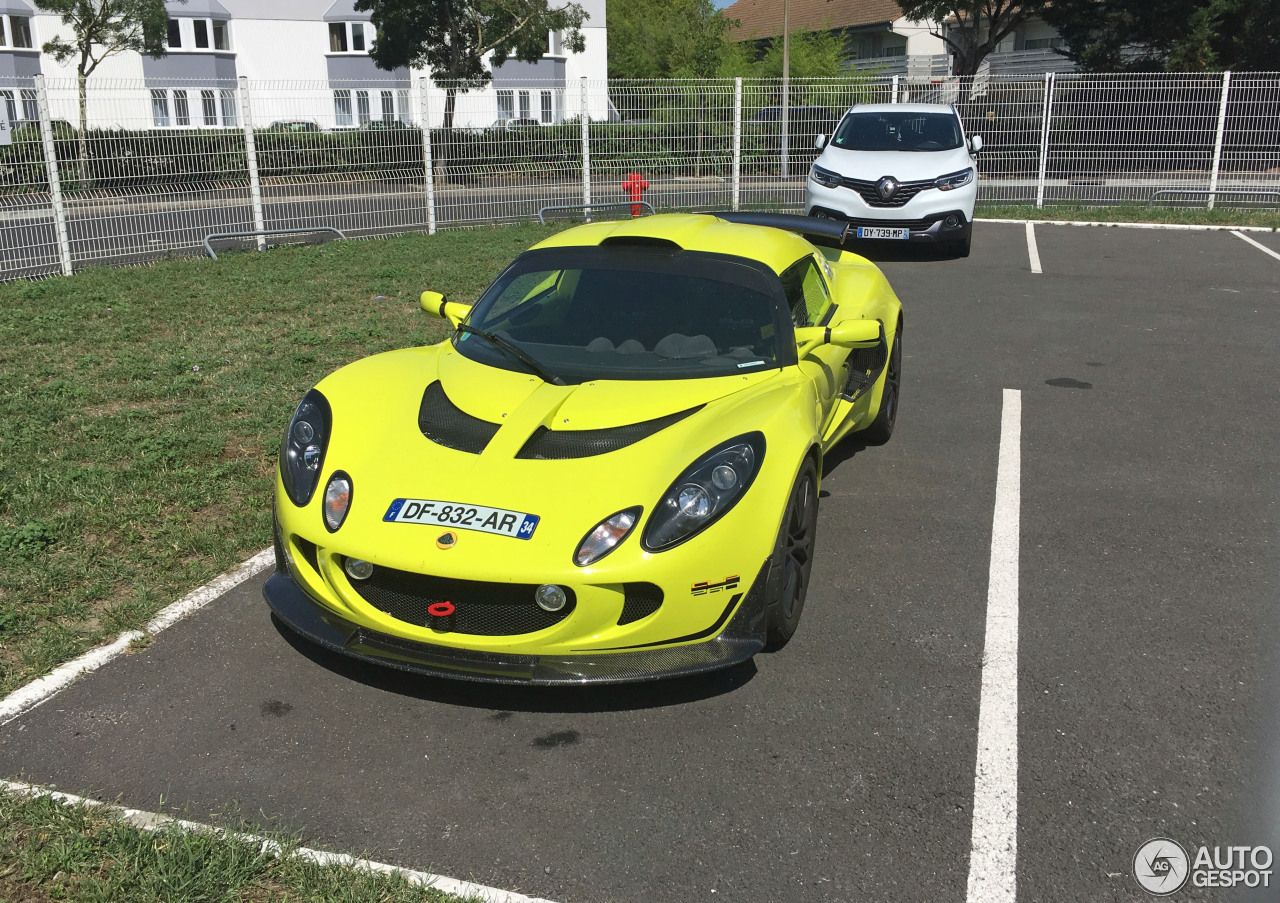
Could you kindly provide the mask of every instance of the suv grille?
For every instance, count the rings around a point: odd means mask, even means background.
[[[897,190],[889,200],[881,198],[876,186],[878,182],[844,177],[841,186],[855,190],[869,206],[879,208],[901,208],[922,191],[935,187],[934,180],[926,180],[910,182],[900,182]]]
[[[572,613],[576,604],[576,595],[570,587],[563,587],[569,600],[563,609],[555,612],[544,611],[534,601],[536,585],[462,580],[411,573],[383,567],[375,567],[373,574],[367,581],[351,581],[351,585],[365,601],[394,618],[414,625],[463,634],[497,636],[515,635],[535,632],[558,624]],[[427,611],[432,603],[450,601],[455,607],[454,613],[436,618]]]

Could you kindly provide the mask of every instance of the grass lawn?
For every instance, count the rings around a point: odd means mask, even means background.
[[[1093,206],[1056,204],[1038,208],[1033,205],[1013,205],[979,204],[975,212],[976,217],[1008,219],[1063,220],[1068,221],[1165,223],[1174,224],[1256,226],[1280,230],[1280,212],[1260,210],[1207,209],[1188,207],[1159,207],[1149,208],[1145,205]]]
[[[280,439],[303,392],[335,368],[371,353],[438,340],[446,327],[419,310],[416,297],[427,287],[470,302],[518,252],[561,227],[523,225],[361,241],[225,255],[221,260],[175,260],[144,268],[88,270],[72,277],[0,285],[0,691],[7,691],[119,632],[143,624],[155,611],[270,543],[270,485]]]
[[[386,875],[335,865],[322,865],[286,854],[297,845],[289,838],[274,838],[286,855],[274,856],[256,844],[219,835],[172,828],[147,833],[119,820],[117,811],[0,793],[0,900],[16,903],[234,903],[462,903],[461,898],[411,883],[400,875]]]

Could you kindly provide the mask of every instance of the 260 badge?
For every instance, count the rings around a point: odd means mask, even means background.
[[[495,534],[525,540],[531,539],[540,520],[539,516],[515,511],[441,500],[394,499],[383,518],[384,522],[444,525],[455,528]]]

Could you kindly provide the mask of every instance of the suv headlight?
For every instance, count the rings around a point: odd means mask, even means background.
[[[699,458],[674,481],[658,502],[646,525],[642,539],[642,547],[649,552],[663,551],[682,543],[708,527],[730,510],[743,496],[759,471],[765,452],[765,438],[762,432],[751,432],[722,443]]]
[[[331,426],[331,410],[326,398],[317,389],[311,389],[300,403],[282,443],[279,458],[279,466],[283,485],[292,502],[299,507],[305,506],[314,494],[322,468]]]
[[[811,169],[810,178],[821,186],[829,188],[835,188],[840,187],[843,181],[843,177],[837,173],[823,168],[814,164]]]
[[[971,168],[942,176],[935,181],[935,186],[942,191],[949,191],[966,185],[973,181],[975,174],[975,170]]]

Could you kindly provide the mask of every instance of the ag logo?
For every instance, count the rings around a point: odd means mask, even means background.
[[[899,184],[896,179],[890,176],[884,176],[876,184],[876,189],[881,199],[887,201],[891,199],[898,190]]]
[[[1133,863],[1134,875],[1140,886],[1149,893],[1156,896],[1166,896],[1174,893],[1184,886],[1189,876],[1189,861],[1186,851],[1176,842],[1166,838],[1155,838],[1142,845],[1135,855]]]

